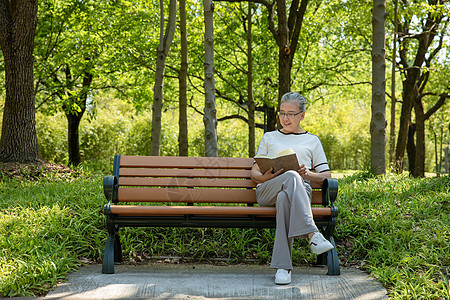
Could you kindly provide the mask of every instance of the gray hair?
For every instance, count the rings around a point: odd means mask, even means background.
[[[285,94],[281,97],[280,104],[284,102],[296,102],[301,112],[305,112],[306,110],[306,104],[307,102],[305,98],[300,94],[296,92],[289,92]]]

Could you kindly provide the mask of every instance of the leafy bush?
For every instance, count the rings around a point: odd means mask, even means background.
[[[38,113],[36,117],[36,129],[38,138],[39,150],[44,160],[54,163],[67,163],[68,159],[67,140],[67,120],[61,113],[52,117],[48,117]]]
[[[102,114],[98,115],[96,119],[83,122],[80,126],[80,148],[82,152],[82,157],[83,163],[96,169],[104,171],[110,170],[114,154],[119,154],[123,153],[125,139],[131,126],[130,122],[127,118],[122,118],[119,110],[115,112],[110,112],[110,115]]]
[[[132,123],[132,125],[126,137],[124,154],[133,155],[150,155],[151,141],[151,119],[149,115],[145,118],[135,119]]]

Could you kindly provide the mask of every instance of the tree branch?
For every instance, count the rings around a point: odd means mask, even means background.
[[[192,97],[189,101],[188,106],[189,107],[193,109],[194,111],[203,116],[205,114],[199,110],[193,105],[192,104]]]
[[[438,53],[441,49],[442,49],[444,37],[447,35],[445,34],[447,31],[448,23],[447,21],[444,25],[443,29],[442,29],[438,45],[426,60],[428,66],[429,66],[431,61]]]
[[[294,27],[292,31],[290,27],[289,29],[293,32],[290,38],[291,63],[294,57],[294,56],[297,49],[299,37],[301,31],[302,25],[307,8],[307,7],[309,0],[302,0],[298,11],[294,12],[290,11],[292,12],[289,14],[295,13],[296,20],[295,25],[295,29]],[[291,16],[288,17],[291,18]]]
[[[243,116],[239,115],[235,115],[237,114],[233,115],[227,116],[220,118],[217,119],[219,122],[222,121],[233,119],[238,119],[242,120],[247,123],[248,123],[248,119]]]
[[[441,94],[439,99],[432,108],[431,108],[425,113],[424,118],[426,120],[430,117],[438,110],[443,106],[446,100],[446,99],[450,98],[450,94],[446,93],[443,93]]]
[[[270,3],[269,1],[263,0],[216,0],[216,2],[247,2],[258,3],[264,5],[268,10],[268,19],[269,29],[275,38],[275,40],[278,40],[278,32],[275,26],[274,19],[274,10],[275,2]]]

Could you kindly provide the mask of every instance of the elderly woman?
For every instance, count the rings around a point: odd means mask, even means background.
[[[256,195],[259,206],[276,206],[276,231],[272,257],[271,267],[276,269],[275,284],[291,284],[292,256],[292,244],[293,238],[308,238],[312,249],[315,254],[320,254],[333,249],[333,245],[323,237],[316,226],[312,215],[311,204],[312,190],[310,182],[321,184],[325,178],[330,178],[331,174],[322,145],[318,137],[302,129],[300,123],[305,117],[306,99],[298,93],[291,92],[284,95],[281,99],[279,117],[282,129],[265,133],[258,148],[257,155],[273,156],[282,151],[291,148],[295,151],[300,165],[299,171],[289,171],[282,173],[283,169],[273,174],[271,169],[263,174],[257,164],[253,166],[251,174],[253,180],[257,183]]]

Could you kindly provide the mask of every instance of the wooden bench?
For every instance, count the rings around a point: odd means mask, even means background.
[[[114,155],[113,176],[103,177],[104,192],[108,202],[104,207],[108,232],[103,261],[102,273],[114,274],[114,262],[122,262],[122,254],[119,236],[119,229],[124,226],[141,227],[205,227],[228,228],[275,228],[276,207],[257,207],[255,191],[256,183],[250,179],[253,158],[196,157],[126,156]],[[322,187],[313,187],[312,208],[315,222],[323,234],[335,246],[333,236],[338,210],[334,205],[338,190],[337,179],[326,179]],[[336,248],[318,256],[318,264],[328,264],[328,275],[340,275],[340,270]]]

